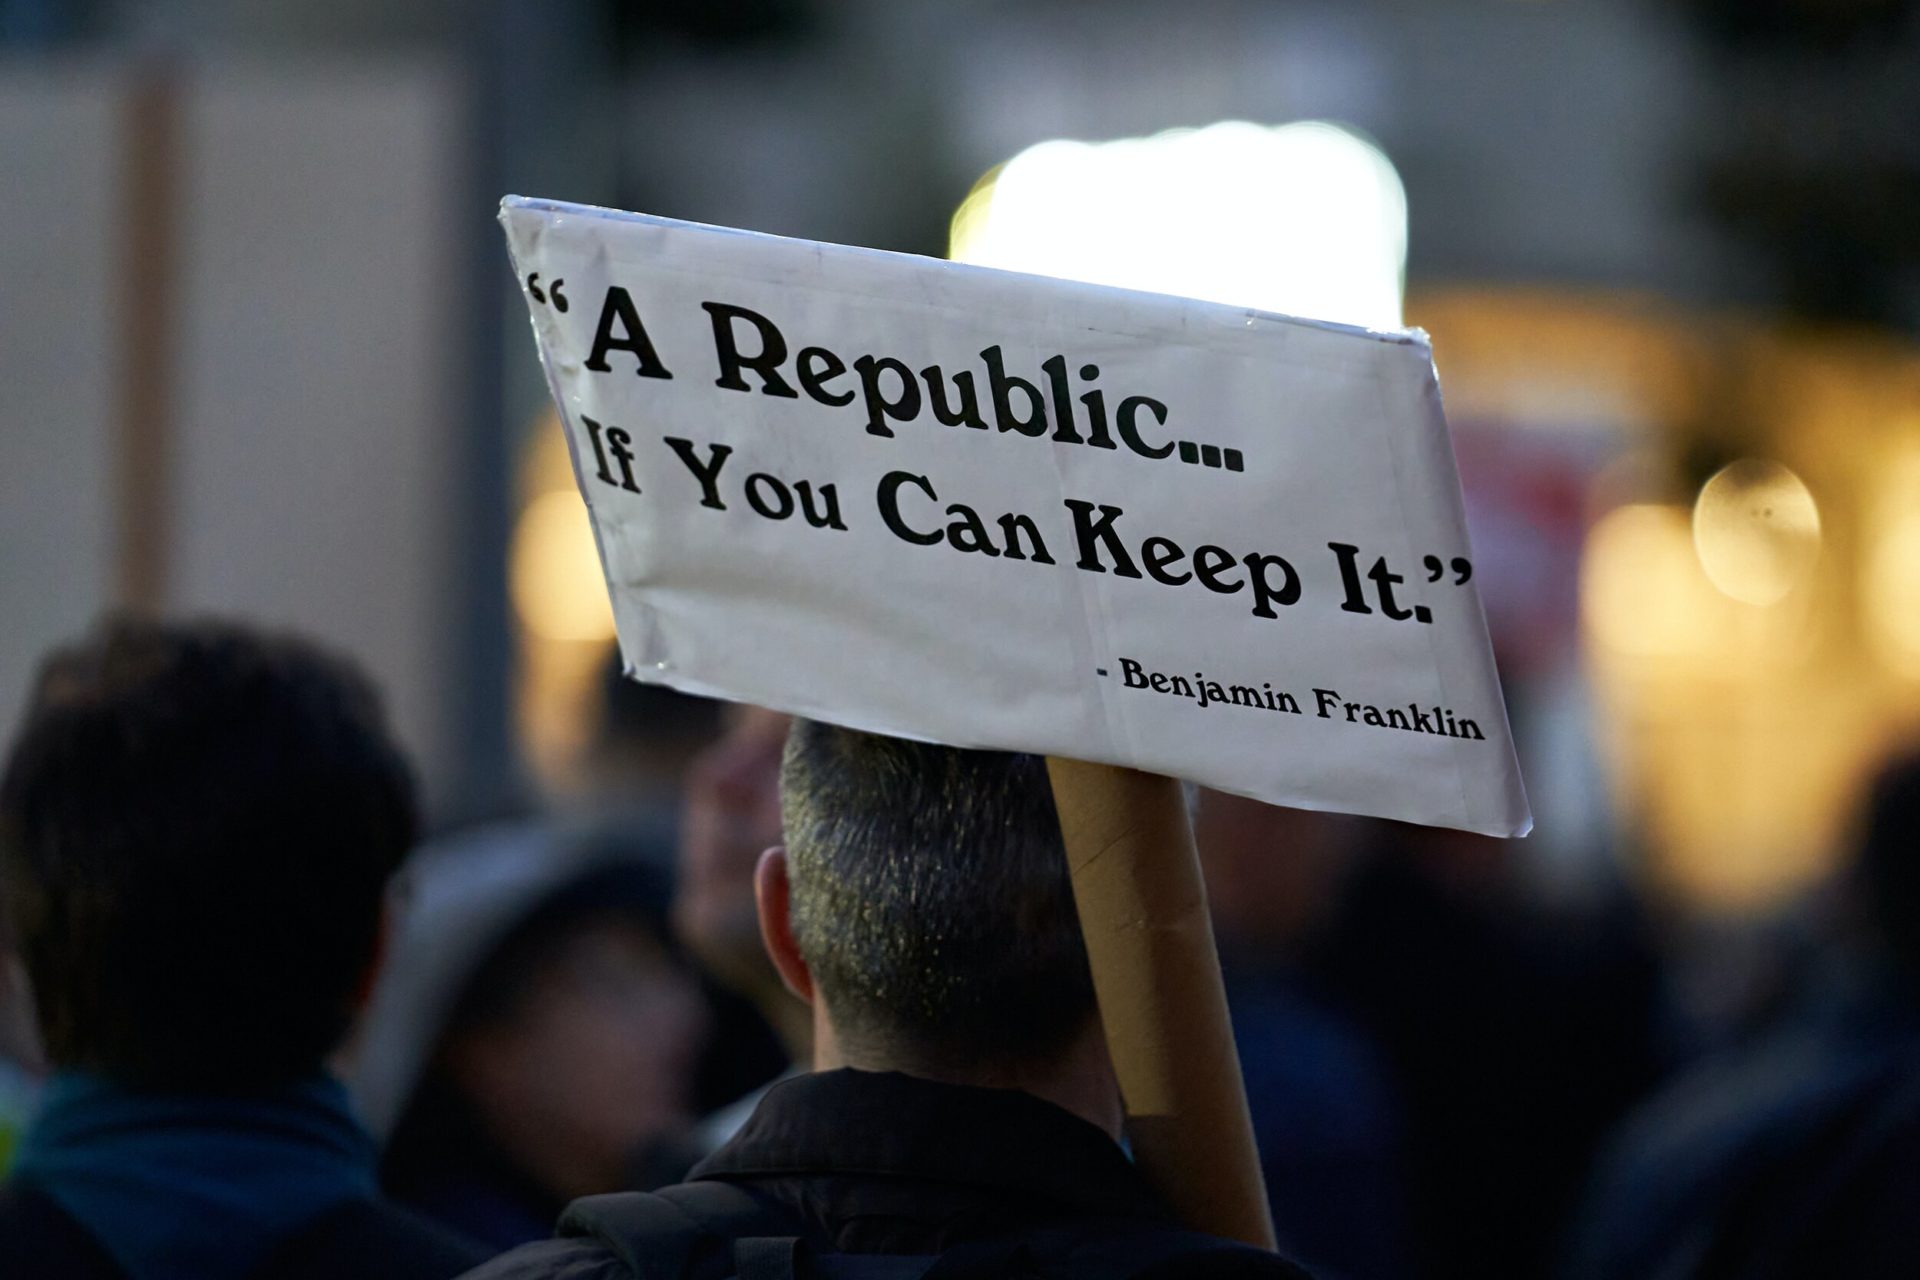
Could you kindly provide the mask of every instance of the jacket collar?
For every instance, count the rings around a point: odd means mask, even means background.
[[[1024,1092],[940,1083],[902,1074],[840,1069],[797,1077],[772,1086],[740,1133],[693,1169],[689,1178],[741,1179],[817,1175],[898,1177],[969,1186],[1042,1201],[1076,1214],[1167,1220],[1169,1214],[1129,1159],[1103,1130],[1059,1107]]]
[[[12,1176],[39,1189],[82,1226],[133,1279],[182,1276],[219,1280],[243,1276],[293,1231],[343,1202],[375,1196],[375,1146],[350,1114],[345,1089],[323,1075],[245,1093],[196,1095],[138,1092],[99,1077],[62,1072],[51,1081],[17,1158]]]

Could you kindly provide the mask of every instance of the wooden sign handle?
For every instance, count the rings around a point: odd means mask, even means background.
[[[1275,1239],[1237,1058],[1197,854],[1180,782],[1128,769],[1050,757],[1048,765],[1107,1042],[1123,1096],[1136,1162],[1185,1226],[1271,1250]]]

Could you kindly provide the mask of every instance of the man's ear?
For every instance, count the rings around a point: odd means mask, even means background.
[[[786,850],[777,844],[763,852],[756,868],[754,884],[756,905],[763,944],[772,963],[788,990],[810,1005],[814,997],[813,980],[792,931]]]

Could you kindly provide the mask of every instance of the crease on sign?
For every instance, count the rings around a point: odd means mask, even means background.
[[[604,520],[590,497],[594,488],[582,479],[581,462],[575,452],[576,479],[587,506],[606,585],[613,608],[617,638],[628,676],[659,681],[661,673],[670,671],[672,661],[657,611],[637,590],[624,593],[620,590],[638,557],[628,542],[637,524],[610,515]],[[596,282],[611,282],[614,278],[611,238],[590,237],[591,255],[586,263]],[[580,433],[572,423],[568,403],[556,399],[566,423],[570,453],[575,450]],[[576,363],[575,379],[585,380]],[[616,565],[623,576],[616,578]]]
[[[1080,619],[1079,628],[1069,628],[1069,640],[1073,651],[1072,680],[1083,681],[1096,666],[1111,666],[1111,657],[1101,636],[1112,637],[1111,618],[1104,596],[1105,575],[1065,573],[1054,575],[1058,582],[1055,594],[1066,599],[1066,608],[1077,602]],[[1140,757],[1125,717],[1117,712],[1107,679],[1095,679],[1100,722],[1104,730],[1104,756],[1138,762]],[[1054,442],[1047,455],[1056,483],[1056,510],[1063,509],[1068,495],[1065,461],[1068,446]],[[1054,332],[1058,308],[1050,301],[1041,332]],[[1029,345],[1029,359],[1036,364],[1045,358],[1037,345]],[[1094,590],[1103,590],[1097,609],[1089,597]]]
[[[1417,501],[1421,495],[1417,490],[1409,491],[1402,454],[1407,444],[1393,428],[1393,400],[1388,383],[1394,372],[1391,366],[1375,364],[1370,380],[1376,405],[1375,421],[1383,425],[1389,463],[1392,470],[1397,504],[1403,512],[1414,510],[1424,515],[1425,504]],[[1471,828],[1473,807],[1469,798],[1468,787],[1460,761],[1460,747],[1450,742],[1446,749],[1446,761],[1452,773],[1457,800],[1456,821],[1448,825]],[[1436,626],[1424,627],[1423,642],[1427,650],[1429,666],[1437,683],[1442,705],[1452,705],[1446,668],[1440,659]],[[1418,407],[1417,417],[1424,428],[1428,423],[1425,404]],[[1410,547],[1403,542],[1398,552],[1404,557],[1411,555]]]
[[[604,583],[609,594],[625,670],[631,677],[639,666],[665,666],[659,629],[647,607],[637,601],[629,608],[621,607],[623,597],[617,588],[615,565],[628,563],[626,555],[615,556],[609,542],[621,539],[621,524],[598,511],[580,452],[580,433],[573,410],[580,396],[568,392],[579,376],[569,379],[562,371],[562,335],[557,323],[531,302],[526,266],[531,263],[552,274],[542,252],[549,224],[558,219],[555,213],[523,206],[512,207],[504,200],[499,218],[507,233],[509,259],[528,305],[538,353],[567,453],[577,492],[586,508]],[[590,265],[604,278],[610,278],[606,243],[595,237]],[[636,636],[630,619],[644,626],[644,635]]]
[[[637,668],[641,679],[660,683],[664,674],[676,671],[659,610],[647,602],[637,589],[623,593],[619,591],[614,572],[616,562],[624,567],[632,565],[636,557],[627,542],[634,527],[629,523],[609,522],[608,536],[620,553],[618,558],[602,558],[610,596],[626,605],[615,609],[616,628],[623,655],[631,659],[628,665],[630,675]],[[627,584],[637,588],[640,579],[636,577]],[[600,522],[595,518],[596,532]]]
[[[639,588],[660,575],[655,546],[635,547],[635,540],[660,541],[660,520],[655,516],[623,520],[610,516],[605,525],[606,543],[601,542],[602,523],[597,513],[593,521],[610,598],[628,603],[615,609],[616,630],[624,657],[631,655],[639,680],[685,687],[676,665],[676,655],[661,609]],[[633,255],[625,259],[641,271],[653,269],[655,257],[671,251],[662,227],[641,227],[635,232]],[[597,284],[615,279],[615,237],[593,235],[588,263]],[[659,392],[649,385],[641,390]],[[616,492],[608,500],[620,501]]]
[[[1479,672],[1480,684],[1493,698],[1487,715],[1498,715],[1505,752],[1505,774],[1495,817],[1504,837],[1525,837],[1534,827],[1514,747],[1503,687],[1491,645],[1491,638],[1477,579],[1470,587],[1473,612],[1485,643],[1468,656],[1471,664]],[[1474,558],[1464,501],[1436,366],[1429,355],[1418,390],[1418,419],[1434,428],[1436,442],[1442,449],[1439,458],[1445,462],[1448,485],[1442,496],[1460,537],[1463,550],[1470,560]]]

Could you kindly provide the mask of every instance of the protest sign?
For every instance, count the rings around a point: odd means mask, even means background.
[[[1425,335],[1378,333],[1211,304],[510,196],[501,215],[599,544],[626,664],[638,678],[890,734],[1125,765],[1279,803],[1516,836],[1531,826],[1472,570],[1451,449]]]

